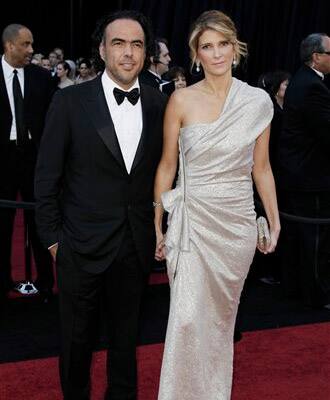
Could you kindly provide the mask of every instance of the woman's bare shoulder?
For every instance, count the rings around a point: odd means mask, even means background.
[[[183,106],[191,102],[195,97],[199,96],[200,90],[199,86],[200,87],[199,83],[187,87],[175,90],[171,96],[171,102],[172,102],[177,106]]]

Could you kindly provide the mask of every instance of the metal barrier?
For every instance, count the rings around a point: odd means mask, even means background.
[[[31,258],[32,256],[30,238],[29,240],[28,228],[25,220],[24,225],[24,237],[25,271],[26,282],[18,284],[17,289],[20,293],[27,294],[33,294],[37,292],[37,290],[32,282],[32,277]],[[322,225],[330,224],[330,218],[314,218],[298,216],[279,211],[280,217],[288,221],[307,224]],[[35,207],[35,202],[30,202],[16,201],[0,199],[0,208],[10,208],[28,210],[33,210]],[[261,202],[257,200],[255,200],[256,207],[262,210],[263,206]]]
[[[319,225],[325,225],[330,224],[330,218],[315,218],[298,216],[279,211],[280,217],[284,218],[286,220],[294,222],[301,223]],[[255,203],[258,208],[262,210],[264,208],[261,202],[255,199]]]

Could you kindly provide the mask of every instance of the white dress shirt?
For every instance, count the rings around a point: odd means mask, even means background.
[[[321,72],[313,68],[312,69],[322,78],[320,79],[324,80],[324,74]]]
[[[162,79],[161,75],[160,75],[154,71],[150,69],[148,71],[155,76],[161,81],[162,81]]]
[[[111,116],[120,147],[128,173],[130,173],[137,149],[141,136],[143,124],[142,114],[141,99],[139,98],[138,102],[134,105],[130,103],[126,97],[122,103],[118,105],[113,93],[114,88],[124,90],[109,77],[105,70],[101,79],[107,103]],[[130,91],[136,87],[140,90],[138,78],[133,85],[126,91]]]
[[[12,114],[12,123],[10,135],[10,140],[13,141],[17,139],[16,124],[13,91],[13,85],[14,69],[16,69],[23,97],[24,99],[24,68],[15,68],[8,64],[3,55],[2,58],[2,65],[4,77],[5,82],[9,100],[11,110]]]

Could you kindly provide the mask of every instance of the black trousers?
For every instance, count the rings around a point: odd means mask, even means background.
[[[11,142],[6,165],[1,168],[0,175],[0,199],[15,200],[19,191],[24,201],[34,201],[34,172],[37,154],[35,146],[31,141],[28,145],[23,148],[18,148],[15,142]],[[37,284],[38,288],[47,290],[52,288],[54,284],[53,267],[51,257],[47,249],[43,247],[37,235],[33,209],[24,212],[24,217],[27,223],[28,233],[31,243],[37,271]],[[11,269],[11,260],[12,238],[13,229],[16,210],[12,209],[0,208],[0,288],[1,292],[6,291],[12,286]]]
[[[282,219],[282,245],[281,249],[282,282],[284,290],[287,295],[300,295],[306,306],[318,306],[330,303],[330,225],[319,225],[290,222]],[[311,193],[297,192],[287,192],[283,197],[280,209],[294,215],[316,218],[330,218],[330,193],[326,192]]]
[[[108,386],[105,396],[106,400],[136,400],[137,387],[136,347],[140,306],[142,294],[148,277],[142,270],[134,244],[130,228],[127,227],[124,239],[115,260],[104,273],[96,274],[85,272],[75,261],[74,255],[65,240],[60,241],[57,257],[57,262],[60,308],[62,346],[60,360],[60,372],[62,389],[65,400],[86,400],[90,398],[90,369],[94,338],[98,325],[95,320],[98,313],[101,295],[105,298],[105,310],[104,314],[107,320],[109,336],[109,347],[107,357],[107,370]]]

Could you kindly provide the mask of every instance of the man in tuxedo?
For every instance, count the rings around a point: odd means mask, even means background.
[[[106,317],[109,327],[109,345],[107,366],[108,386],[105,398],[113,400],[126,399],[136,399],[136,345],[139,313],[142,294],[154,255],[155,241],[153,218],[153,182],[162,147],[162,122],[166,99],[158,90],[139,83],[137,77],[143,66],[150,40],[149,23],[143,15],[135,11],[120,11],[106,17],[99,26],[95,37],[100,38],[99,53],[105,64],[105,71],[100,76],[84,84],[64,89],[56,94],[49,111],[36,170],[37,222],[41,238],[50,251],[57,263],[61,321],[62,349],[60,359],[61,383],[65,399],[89,399],[89,375],[96,313],[101,292],[106,297]]]
[[[330,38],[325,34],[314,33],[309,36],[301,42],[301,59],[303,64],[291,80],[287,89],[284,101],[283,122],[283,130],[280,136],[280,177],[279,182],[283,192],[282,210],[300,216],[315,218],[330,218],[330,160],[329,156],[330,140],[330,91],[323,81],[324,75],[330,73]],[[283,263],[283,279],[287,293],[292,295],[297,290],[301,293],[306,306],[324,306],[329,307],[330,299],[330,226],[295,223],[286,223],[283,231],[284,237],[283,244],[286,248]]]
[[[57,57],[57,54],[53,51],[52,50],[49,54],[48,58],[50,63],[51,68],[50,69],[52,77],[56,77],[57,68],[56,70],[56,68],[59,61]]]
[[[161,90],[164,84],[169,83],[162,79],[162,75],[169,70],[169,65],[171,58],[169,53],[167,40],[163,38],[158,38],[153,41],[151,48],[151,53],[149,58],[146,63],[144,70],[140,73],[140,82]]]
[[[17,24],[11,24],[4,29],[2,36],[4,51],[0,64],[0,106],[1,110],[0,125],[0,199],[15,200],[19,191],[23,201],[34,201],[34,171],[39,143],[41,138],[46,112],[52,96],[54,89],[49,73],[40,67],[30,63],[33,52],[33,37],[31,31],[23,25]],[[2,297],[12,288],[13,284],[11,274],[11,245],[15,213],[14,209],[0,208],[0,290]],[[32,245],[38,276],[36,284],[44,296],[49,296],[54,282],[52,268],[52,260],[48,253],[43,247],[37,237],[33,211],[26,211],[25,216],[28,228],[28,232]]]

